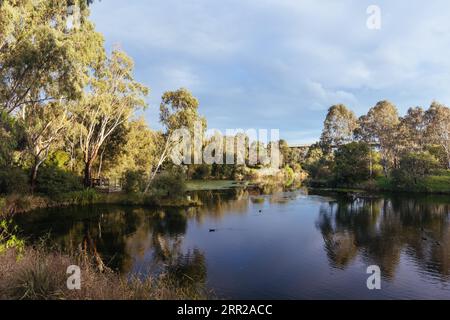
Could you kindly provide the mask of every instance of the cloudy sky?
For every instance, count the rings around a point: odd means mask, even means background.
[[[344,103],[359,115],[363,114],[379,100],[388,99],[395,103],[402,114],[411,106],[429,106],[433,99],[446,104],[450,101],[450,2],[446,0],[425,1],[421,0],[384,1],[376,0],[133,0],[103,0],[92,5],[92,16],[98,30],[104,33],[108,49],[117,45],[132,56],[136,64],[136,78],[150,88],[149,107],[145,114],[150,126],[158,128],[158,113],[160,97],[164,91],[187,87],[200,101],[200,112],[207,117],[209,128],[226,129],[244,128],[280,129],[281,137],[292,143],[309,143],[319,138],[327,108],[335,103]],[[381,9],[381,30],[367,29],[367,7],[374,4]]]

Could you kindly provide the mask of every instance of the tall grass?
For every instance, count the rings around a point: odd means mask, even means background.
[[[12,249],[0,255],[0,300],[16,300],[20,299],[33,300],[165,300],[188,300],[207,299],[213,296],[202,287],[181,283],[172,277],[166,274],[155,277],[149,277],[142,279],[135,277],[128,279],[108,269],[100,272],[93,259],[88,259],[84,256],[64,254],[55,250],[49,252],[42,247],[34,248],[28,247],[19,259],[16,253]],[[69,265],[78,265],[81,269],[81,290],[68,290],[66,284],[68,276],[66,272]]]

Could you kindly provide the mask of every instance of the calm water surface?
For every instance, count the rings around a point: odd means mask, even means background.
[[[437,298],[450,299],[450,196],[407,197],[401,196],[346,197],[340,196],[307,194],[307,191],[275,192],[266,196],[255,190],[236,189],[222,192],[205,192],[195,195],[202,198],[206,205],[200,208],[162,210],[113,206],[100,206],[39,211],[19,218],[17,223],[32,242],[49,233],[52,242],[66,249],[76,250],[87,239],[93,243],[105,262],[113,268],[127,274],[145,275],[171,269],[180,276],[208,285],[220,298],[251,299],[399,299],[417,298],[422,299]],[[367,268],[371,265],[379,265],[382,271],[382,291],[367,290]]]

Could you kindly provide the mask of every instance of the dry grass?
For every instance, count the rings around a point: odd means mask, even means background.
[[[34,300],[139,300],[172,300],[185,299],[189,300],[206,299],[211,297],[204,289],[193,285],[187,286],[178,284],[178,282],[165,275],[155,278],[148,278],[144,280],[134,279],[128,280],[109,270],[100,272],[93,262],[79,256],[72,256],[56,252],[50,252],[37,248],[26,248],[22,256],[18,257],[14,251],[10,250],[0,256],[0,300],[15,300],[19,299]],[[69,265],[78,265],[81,269],[81,290],[68,290],[66,284],[68,276],[66,270]]]

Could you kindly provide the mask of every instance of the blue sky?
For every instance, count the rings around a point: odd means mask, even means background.
[[[120,46],[136,61],[136,78],[150,88],[149,109],[144,113],[151,127],[158,128],[159,100],[164,91],[187,87],[200,101],[200,112],[208,118],[208,127],[222,130],[239,128],[280,129],[281,137],[292,143],[308,143],[318,140],[328,106],[343,102],[359,116],[365,113],[380,100],[387,99],[395,103],[402,114],[411,106],[428,107],[433,99],[447,104],[450,100],[450,2],[446,0],[425,1],[419,0],[386,1],[338,0],[103,0],[92,5],[92,17],[99,31],[105,35],[107,47]],[[367,7],[374,4],[381,8],[381,30],[367,29]]]

